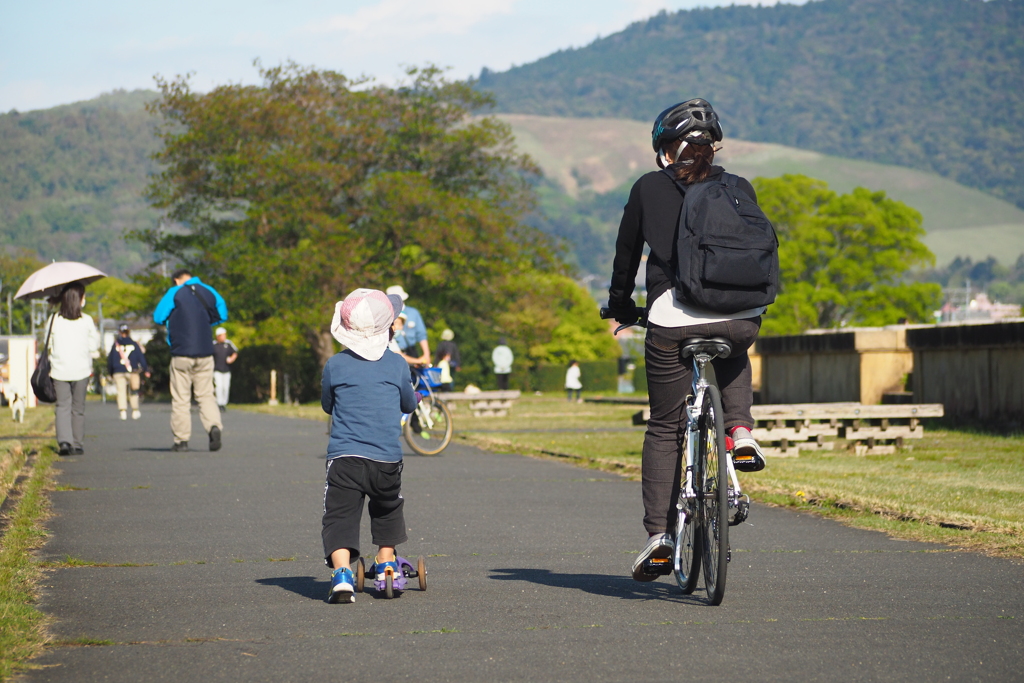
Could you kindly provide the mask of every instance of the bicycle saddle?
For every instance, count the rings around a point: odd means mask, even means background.
[[[732,349],[731,341],[721,337],[712,337],[708,338],[698,337],[686,339],[683,343],[682,357],[685,358],[698,353],[705,353],[713,357],[727,358],[730,356]]]

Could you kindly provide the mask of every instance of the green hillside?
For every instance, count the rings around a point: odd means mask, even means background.
[[[43,260],[83,260],[120,277],[138,269],[147,262],[149,254],[143,245],[123,240],[124,230],[156,225],[158,217],[141,195],[155,164],[148,157],[157,147],[151,118],[142,108],[156,93],[137,91],[112,93],[89,101],[44,110],[0,115],[0,247],[24,247],[37,251]]]
[[[545,210],[545,228],[573,243],[579,267],[590,272],[607,273],[614,245],[614,233],[631,184],[640,174],[656,169],[649,141],[649,124],[624,119],[568,118],[508,114],[499,116],[512,126],[519,146],[536,160],[555,187],[548,185],[540,188]],[[847,192],[857,186],[880,190],[922,212],[927,244],[942,266],[959,257],[969,257],[977,263],[991,256],[1004,265],[1011,266],[1024,251],[1024,211],[1005,201],[931,173],[865,161],[845,159],[773,144],[726,139],[718,160],[731,171],[749,178],[795,173],[825,180],[836,191]]]
[[[483,70],[478,86],[494,92],[501,112],[561,116],[626,118],[650,123],[658,112],[674,102],[697,96],[707,97],[720,113],[727,136],[930,171],[1024,207],[1024,1],[1004,0],[819,0],[796,6],[783,4],[767,7],[735,6],[660,14],[582,48],[563,51],[499,74]]]

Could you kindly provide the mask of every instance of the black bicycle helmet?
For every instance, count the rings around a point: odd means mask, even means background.
[[[666,144],[695,132],[707,133],[705,135],[688,137],[687,143],[702,145],[712,144],[724,139],[718,116],[708,102],[701,98],[696,98],[669,107],[659,114],[654,123],[652,131],[652,145],[655,152],[660,154]]]

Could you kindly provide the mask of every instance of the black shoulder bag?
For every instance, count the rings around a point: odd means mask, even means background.
[[[30,380],[31,387],[38,400],[45,403],[55,403],[57,399],[55,388],[51,375],[51,367],[48,355],[49,351],[49,343],[56,314],[52,314],[51,319],[43,349]]]

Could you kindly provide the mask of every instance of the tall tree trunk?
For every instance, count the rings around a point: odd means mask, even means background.
[[[321,368],[323,368],[328,360],[335,354],[335,341],[329,329],[322,329],[310,336],[310,342],[317,356]]]

